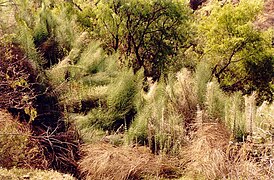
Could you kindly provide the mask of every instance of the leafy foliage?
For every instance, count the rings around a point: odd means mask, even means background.
[[[104,42],[104,46],[110,51],[120,51],[125,57],[125,63],[133,68],[136,73],[141,67],[144,67],[146,77],[147,76],[152,76],[156,79],[159,79],[161,73],[172,67],[175,63],[172,58],[178,51],[180,49],[188,44],[188,40],[190,28],[189,22],[190,12],[184,1],[168,0],[169,1],[155,0],[146,1],[138,0],[121,0],[117,1],[101,1],[94,7],[95,25],[94,34]]]
[[[269,32],[261,32],[255,28],[252,23],[262,8],[262,1],[255,1],[243,0],[238,5],[234,5],[231,3],[227,3],[222,7],[215,5],[208,17],[203,17],[200,26],[201,37],[202,37],[204,44],[204,59],[211,65],[212,73],[217,79],[223,89],[227,91],[236,91],[240,90],[245,94],[249,94],[253,91],[258,90],[260,93],[260,101],[267,100],[272,100],[272,91],[269,83],[270,83],[273,76],[273,58],[271,44],[271,40]]]
[[[93,144],[83,151],[92,155],[83,154],[82,168],[83,175],[89,173],[93,179],[101,175],[107,178],[115,174],[123,178],[135,176],[134,172],[140,170],[136,177],[143,177],[142,171],[148,175],[147,179],[160,178],[162,172],[177,178],[185,170],[192,177],[214,179],[240,176],[247,177],[259,176],[272,178],[271,164],[273,152],[266,144],[272,142],[273,132],[273,103],[262,102],[273,100],[273,62],[272,31],[259,29],[254,22],[260,13],[263,1],[240,0],[237,4],[233,1],[210,1],[203,7],[196,9],[203,0],[190,0],[190,5],[195,11],[190,10],[185,0],[101,0],[97,1],[77,0],[24,0],[0,1],[0,10],[2,14],[0,18],[0,123],[1,128],[0,139],[0,162],[7,166],[49,168],[77,174],[79,165],[78,145],[83,142],[78,138],[78,129],[84,142]],[[148,145],[151,151],[142,154],[153,159],[151,152],[161,155],[153,161],[154,167],[143,166],[145,161],[136,163],[124,156],[136,153],[136,159],[142,151],[135,151],[129,146]],[[166,169],[158,164],[167,158],[172,158],[171,168]],[[19,119],[1,115],[2,109],[11,113]],[[256,170],[255,175],[249,176],[253,166]],[[119,164],[118,159],[129,163],[125,169],[125,163]],[[101,145],[103,141],[113,145]],[[113,172],[115,168],[124,172]],[[95,166],[86,166],[91,162]],[[98,171],[98,165],[103,166]],[[242,168],[247,164],[247,169]],[[21,136],[9,136],[13,134]],[[125,142],[126,148],[122,147]]]

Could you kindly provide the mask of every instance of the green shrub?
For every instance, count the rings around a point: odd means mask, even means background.
[[[130,125],[136,113],[136,108],[134,102],[139,91],[141,92],[143,79],[142,72],[140,72],[135,75],[134,75],[132,70],[128,70],[123,71],[125,72],[120,72],[116,79],[110,84],[108,88],[107,105],[108,110],[107,111],[111,117],[114,117],[108,122],[110,126],[111,127],[115,129],[119,128],[121,125],[128,126]]]
[[[57,1],[59,2],[48,1],[46,0],[39,3],[27,0],[27,1],[17,1],[17,7],[14,11],[16,17],[17,23],[17,31],[16,35],[19,42],[24,48],[28,55],[31,55],[34,60],[41,59],[41,58],[35,58],[35,53],[41,55],[44,61],[38,64],[43,65],[44,68],[48,68],[57,63],[65,56],[66,56],[71,49],[75,43],[76,37],[80,35],[80,30],[76,22],[76,15],[74,16],[67,11],[67,7],[65,2]]]
[[[245,118],[244,99],[241,93],[238,92],[238,93],[231,94],[229,98],[228,97],[225,103],[225,118],[224,120],[225,124],[230,130],[233,134],[235,139],[239,141],[243,141],[242,140],[245,135],[246,137],[247,131],[246,125]]]
[[[92,109],[87,115],[70,115],[72,116],[71,119],[76,122],[77,128],[78,129],[79,129],[82,140],[86,143],[93,143],[98,141],[102,139],[106,134],[106,133],[104,130],[100,129],[99,125],[96,124],[96,120],[97,120],[95,116],[99,114],[97,113],[101,113],[96,109]]]
[[[164,1],[160,0],[150,0],[146,1],[142,0],[114,0],[108,1],[104,0],[92,5],[93,9],[92,20],[94,30],[93,32],[94,36],[102,41],[105,49],[111,52],[121,52],[121,56],[125,57],[125,63],[133,68],[135,72],[144,67],[145,76],[152,76],[157,80],[162,72],[168,72],[167,70],[178,63],[173,57],[177,54],[180,48],[185,47],[181,49],[183,51],[186,46],[188,46],[189,36],[191,31],[190,26],[190,10],[187,5],[186,1],[168,0]]]
[[[116,55],[107,56],[100,47],[100,43],[97,41],[91,41],[89,38],[87,33],[83,33],[77,40],[77,42],[74,47],[66,58],[56,65],[47,71],[47,74],[54,85],[60,97],[59,98],[65,107],[68,112],[82,112],[86,113],[92,108],[97,108],[102,105],[105,107],[107,106],[107,98],[110,93],[107,89],[111,82],[116,81],[116,76],[120,73],[118,70],[117,59]]]
[[[60,62],[52,67],[46,71],[49,78],[54,85],[55,86],[59,86],[68,80],[73,80],[74,76],[80,77],[79,76],[81,75],[76,75],[77,73],[81,73],[81,70],[85,69],[85,67],[79,67],[75,65],[79,60],[80,59],[82,54],[85,50],[87,45],[90,43],[90,39],[87,33],[83,32],[76,40],[72,48],[68,54],[64,59],[60,60]],[[90,52],[91,54],[88,55],[90,58],[94,52]],[[94,46],[98,47],[98,44]],[[84,73],[80,74],[83,75]]]
[[[162,81],[154,83],[147,94],[143,94],[143,104],[138,111],[133,123],[128,130],[126,139],[128,144],[144,144],[149,146],[153,152],[159,152],[175,154],[179,152],[180,149],[185,142],[186,130],[194,120],[197,104],[196,94],[194,88],[194,82],[188,71],[182,69],[182,72],[178,73],[177,79],[169,78],[167,84]]]
[[[217,82],[216,81],[212,81],[207,84],[206,100],[205,105],[205,111],[209,118],[208,120],[212,122],[220,122],[226,125],[227,128],[232,132],[235,139],[239,141],[242,141],[245,136],[246,138],[247,132],[247,124],[245,112],[245,101],[242,95],[243,94],[239,92],[231,94],[225,94],[220,88]]]
[[[206,98],[207,84],[210,80],[211,76],[211,70],[209,66],[209,65],[204,62],[199,62],[196,68],[195,74],[196,88],[198,100],[200,106],[203,107],[205,106]]]
[[[224,119],[225,115],[225,105],[227,96],[225,94],[220,88],[218,83],[216,81],[212,81],[207,84],[206,99],[206,103],[205,101],[206,107],[206,111],[207,113],[213,121],[218,120],[220,121]]]
[[[256,29],[253,23],[261,12],[264,1],[260,0],[255,1],[251,0],[241,0],[236,6],[230,1],[221,6],[217,3],[213,6],[208,16],[204,16],[200,19],[198,28],[200,44],[203,48],[203,55],[201,59],[202,61],[206,61],[210,66],[212,73],[216,78],[222,89],[228,92],[240,91],[244,94],[250,94],[254,91],[259,91],[258,102],[261,103],[265,100],[272,101],[273,96],[270,83],[271,84],[273,76],[273,49],[271,45],[272,41],[272,35],[271,31],[263,31]]]
[[[78,66],[84,67],[83,68],[85,69],[85,73],[92,74],[96,74],[97,72],[104,71],[106,66],[106,56],[102,49],[100,47],[100,43],[98,42],[91,42],[81,55],[81,58],[79,59],[80,60],[74,63]]]
[[[82,117],[81,120],[77,121],[78,126],[81,131],[85,129],[94,128],[111,131],[109,132],[115,131],[118,129],[124,131],[126,127],[130,125],[136,113],[137,108],[135,104],[136,97],[142,88],[143,77],[141,72],[134,75],[132,70],[124,70],[119,72],[117,77],[113,78],[111,82],[106,86],[104,86],[106,90],[104,96],[98,96],[98,101],[97,106],[92,109],[88,112],[86,116]],[[86,99],[85,96],[81,98]],[[98,85],[93,87],[99,87]],[[89,95],[92,95],[92,91]],[[71,104],[71,101],[67,102]],[[94,75],[90,77],[91,79]]]
[[[19,43],[21,47],[24,51],[27,56],[35,65],[37,69],[41,67],[40,66],[44,64],[45,62],[42,57],[37,51],[36,48],[32,34],[32,30],[27,26],[26,22],[19,20],[17,23],[17,31],[15,39]]]

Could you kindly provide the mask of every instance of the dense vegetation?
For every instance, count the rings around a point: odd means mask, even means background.
[[[227,1],[209,0],[101,0],[97,1],[77,0],[12,0],[6,1],[0,0],[0,94],[0,168],[36,168],[46,170],[51,169],[72,174],[77,178],[88,179],[153,179],[157,178],[170,179],[272,179],[274,173],[273,162],[274,112],[273,97],[274,87],[273,83],[274,75],[273,27],[260,28],[264,8],[270,1],[256,0]]]

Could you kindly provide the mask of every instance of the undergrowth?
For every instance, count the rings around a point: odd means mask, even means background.
[[[177,72],[165,72],[157,81],[151,77],[145,77],[145,70],[141,69],[137,72],[128,67],[127,59],[133,58],[123,56],[118,50],[114,53],[106,52],[101,42],[96,39],[92,30],[96,25],[93,21],[94,15],[88,1],[57,1],[45,0],[37,2],[29,0],[21,1],[15,0],[16,6],[0,6],[1,11],[13,12],[14,18],[6,15],[0,18],[0,65],[0,89],[1,93],[0,104],[0,166],[7,168],[17,167],[46,169],[51,168],[61,171],[77,174],[79,169],[82,179],[179,179],[273,179],[273,171],[274,104],[270,102],[257,103],[260,93],[253,91],[244,96],[241,92],[224,92],[220,86],[219,79],[213,77],[214,68],[205,61],[203,49],[194,39],[186,52],[183,48],[179,57],[169,57],[185,67]],[[82,143],[80,155],[78,150],[80,143]],[[135,46],[129,42],[128,46]],[[11,21],[10,25],[5,18]],[[12,33],[13,28],[16,33]]]

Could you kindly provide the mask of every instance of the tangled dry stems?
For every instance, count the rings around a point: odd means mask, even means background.
[[[212,123],[210,124],[204,124],[199,127],[195,135],[195,137],[191,144],[182,152],[184,157],[183,161],[187,164],[185,164],[186,168],[186,172],[190,173],[193,177],[196,174],[202,174],[208,179],[214,179],[217,177],[221,177],[224,172],[227,172],[226,159],[226,145],[228,144],[230,135],[223,125],[216,123]]]
[[[192,142],[182,153],[184,166],[186,167],[185,172],[193,177],[203,177],[206,179],[256,179],[273,179],[274,169],[271,163],[273,160],[273,145],[269,146],[264,144],[260,145],[246,142],[242,143],[233,143],[232,141],[230,132],[226,129],[224,125],[217,123],[213,123],[209,124],[202,124],[198,129]]]
[[[8,110],[14,116],[19,118],[15,119],[7,117],[2,120],[9,124],[22,124],[19,126],[14,126],[15,131],[22,135],[25,135],[25,131],[20,132],[20,128],[27,128],[27,146],[36,147],[37,154],[27,158],[31,161],[22,164],[34,164],[34,167],[43,169],[50,168],[68,173],[77,174],[77,161],[79,157],[78,147],[80,142],[76,129],[70,124],[66,122],[59,104],[58,99],[46,77],[38,69],[34,64],[32,60],[28,59],[25,53],[18,44],[12,43],[4,43],[0,41],[0,92],[1,96],[0,101],[0,108]],[[17,146],[12,146],[7,149],[13,149]],[[13,164],[13,166],[18,166],[18,164]]]
[[[1,131],[0,136],[0,167],[10,168],[16,166],[22,168],[34,168],[45,169],[48,167],[48,163],[44,154],[44,151],[37,140],[34,139],[31,135],[31,130],[29,125],[18,122],[18,120],[14,118],[7,112],[3,110],[0,110],[0,127]]]
[[[98,180],[102,179],[107,180],[114,180],[137,179],[141,179],[146,176],[155,176],[159,177],[163,175],[168,176],[177,176],[176,171],[179,171],[174,165],[171,160],[169,160],[164,157],[151,154],[148,148],[142,147],[137,147],[133,148],[127,147],[115,147],[109,144],[100,143],[102,144],[96,144],[84,146],[83,145],[82,149],[85,154],[84,158],[80,162],[80,168],[83,176],[88,180]]]

